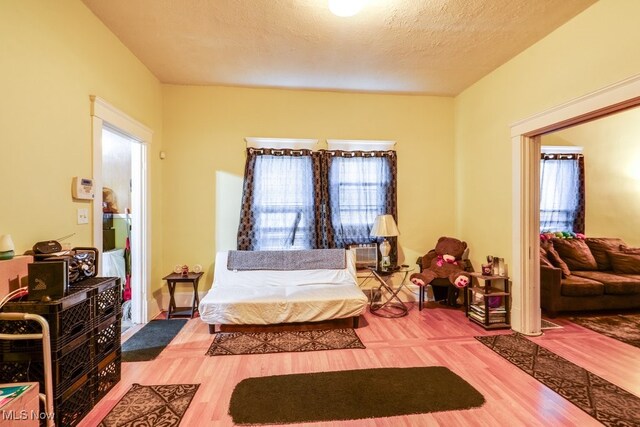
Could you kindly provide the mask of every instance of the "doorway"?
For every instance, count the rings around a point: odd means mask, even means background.
[[[132,292],[134,281],[138,290],[138,278],[132,275],[132,259],[134,255],[138,258],[140,249],[139,245],[133,245],[134,235],[139,242],[140,212],[141,185],[139,172],[142,166],[140,163],[142,146],[139,142],[107,124],[103,124],[102,135],[102,276],[120,278],[122,289],[122,309],[121,330],[122,334],[133,325],[133,318],[140,319],[140,292]]]
[[[93,149],[93,174],[96,191],[93,209],[93,239],[95,247],[102,248],[98,274],[103,276],[120,277],[123,293],[123,326],[148,322],[147,301],[150,267],[149,242],[147,153],[152,134],[150,130],[99,98],[91,96],[92,104]]]
[[[524,120],[512,125],[511,130],[513,161],[512,177],[513,181],[512,205],[513,215],[512,224],[513,252],[512,257],[514,283],[512,319],[513,329],[527,335],[541,335],[539,244],[539,165],[541,141],[542,135],[629,109],[640,105],[640,75],[638,75]]]

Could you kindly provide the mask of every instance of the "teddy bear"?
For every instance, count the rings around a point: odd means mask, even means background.
[[[431,283],[434,279],[441,278],[447,279],[457,289],[463,288],[469,284],[471,278],[464,271],[465,265],[461,258],[467,248],[467,243],[451,237],[441,237],[438,241],[435,248],[422,257],[421,262],[421,272],[412,274],[410,277],[411,282],[421,287]],[[450,300],[449,303],[454,303]]]

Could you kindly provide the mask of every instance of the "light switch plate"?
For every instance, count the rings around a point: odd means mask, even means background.
[[[80,208],[78,209],[77,210],[77,224],[87,224],[89,223],[88,210],[87,208]]]

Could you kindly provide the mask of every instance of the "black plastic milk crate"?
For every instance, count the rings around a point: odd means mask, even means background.
[[[95,391],[94,398],[94,405],[98,403],[121,379],[121,350],[119,347],[118,349],[109,354],[102,360],[98,363],[96,369],[93,371]]]
[[[93,326],[93,305],[92,297],[95,290],[88,288],[70,288],[70,294],[62,298],[46,302],[21,300],[7,302],[2,308],[2,312],[13,312],[37,314],[46,319],[49,325],[50,337],[52,351],[58,350],[72,341],[92,330]],[[43,332],[40,324],[34,321],[0,321],[0,333],[13,334],[37,334]],[[10,341],[0,341],[0,348],[3,352],[8,351],[34,351],[41,348],[41,340],[14,340]]]
[[[67,390],[61,394],[54,393],[54,403],[55,425],[58,426],[71,427],[75,426],[93,409],[95,385],[94,380],[94,376],[91,372],[84,375],[78,380]]]
[[[71,343],[51,353],[52,365],[52,379],[54,390],[54,395],[62,394],[83,375],[92,371],[93,365],[92,360],[91,337],[92,333],[88,332],[83,336],[79,337]],[[44,393],[44,366],[42,349],[29,352],[6,352],[0,353],[0,383],[25,382],[40,381],[40,392]]]
[[[93,355],[94,367],[100,360],[104,359],[107,355],[121,347],[121,314],[110,318],[98,325],[93,335],[94,345],[93,344],[94,351]]]
[[[89,288],[94,289],[94,318],[96,326],[115,315],[121,314],[121,305],[122,293],[120,285],[120,279],[113,277],[96,277],[86,279],[73,285],[78,288]]]

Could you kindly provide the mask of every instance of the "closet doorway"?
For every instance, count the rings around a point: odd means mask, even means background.
[[[93,245],[101,249],[101,259],[99,264],[100,276],[120,277],[122,286],[122,332],[132,325],[147,322],[147,296],[150,266],[149,266],[147,170],[147,151],[151,138],[151,131],[145,127],[98,98],[92,97],[93,132],[95,197],[93,211]]]

